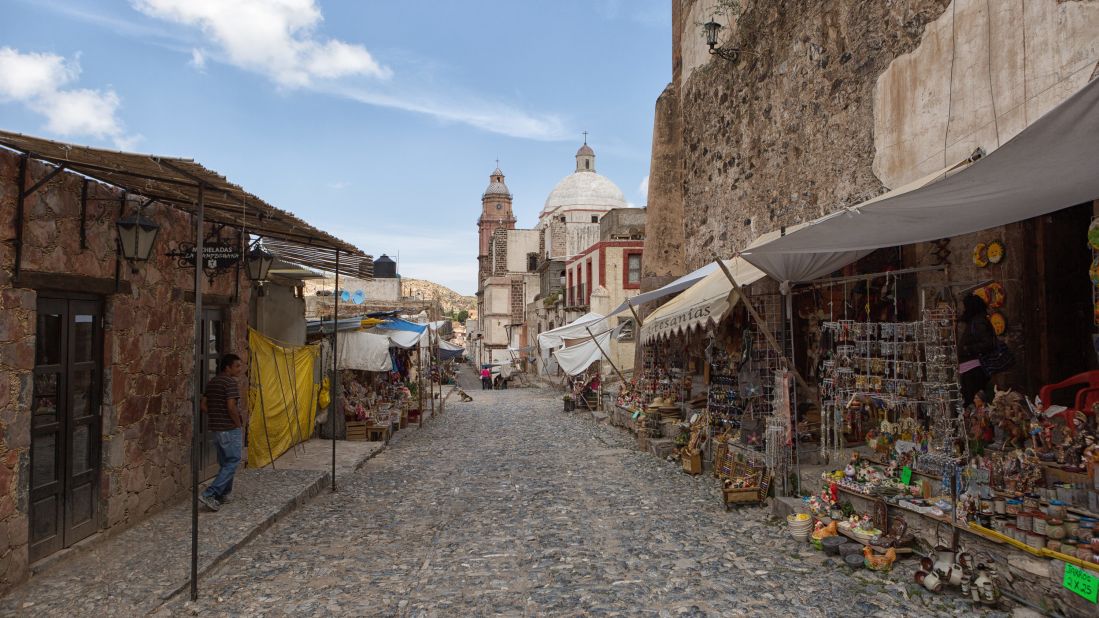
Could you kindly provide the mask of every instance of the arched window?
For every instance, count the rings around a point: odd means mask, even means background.
[[[585,169],[590,169],[590,160],[585,160]]]

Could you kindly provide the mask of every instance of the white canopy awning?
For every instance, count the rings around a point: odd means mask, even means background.
[[[337,366],[341,369],[347,369],[378,372],[389,372],[392,368],[392,363],[389,351],[391,343],[389,337],[364,331],[338,333],[338,353]]]
[[[684,290],[703,278],[718,269],[716,262],[711,262],[698,269],[679,278],[657,289],[631,297],[609,313],[610,317],[628,311],[630,304],[635,308],[641,305],[661,299]]]
[[[608,329],[608,323],[604,315],[592,312],[588,313],[565,325],[539,334],[538,339],[539,346],[542,350],[547,352],[562,346],[565,339],[576,339],[584,337],[589,337],[588,328],[595,333],[601,332]]]
[[[577,375],[583,372],[593,363],[601,359],[603,355],[600,349],[600,345],[604,349],[608,349],[611,340],[612,330],[605,330],[600,332],[593,330],[595,337],[593,338],[585,333],[586,340],[574,345],[555,350],[553,354],[561,368],[569,375]]]
[[[714,271],[688,289],[681,295],[658,309],[644,321],[641,331],[641,340],[644,342],[680,333],[695,327],[719,322],[728,310],[732,308],[738,299],[733,295],[733,287],[715,260]],[[745,286],[764,278],[764,273],[742,258],[723,261],[739,285]]]
[[[778,281],[803,282],[822,277],[878,248],[925,242],[970,233],[1028,219],[1099,198],[1099,80],[1094,80],[1029,126],[1004,145],[964,169],[934,183],[957,165],[923,179],[920,187],[903,187],[857,206],[845,209],[771,239],[757,241],[740,255]]]

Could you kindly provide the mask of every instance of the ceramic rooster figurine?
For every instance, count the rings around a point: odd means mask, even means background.
[[[865,546],[863,552],[868,567],[874,570],[885,571],[891,570],[893,564],[896,559],[896,552],[894,548],[888,548],[884,555],[879,556],[874,554],[873,549],[869,546]]]
[[[816,528],[812,534],[812,537],[817,540],[821,540],[826,537],[835,536],[838,534],[838,522],[834,520],[826,526],[818,521],[816,525]]]

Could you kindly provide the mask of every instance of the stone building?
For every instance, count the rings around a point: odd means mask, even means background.
[[[0,246],[0,593],[27,576],[30,564],[100,531],[132,524],[172,502],[191,486],[190,464],[195,366],[204,367],[203,380],[213,375],[220,354],[232,351],[247,359],[247,330],[254,313],[254,286],[241,266],[205,264],[203,273],[202,356],[196,360],[195,271],[183,258],[197,231],[188,201],[190,176],[171,173],[179,165],[219,190],[209,198],[208,222],[201,231],[208,245],[238,248],[249,240],[224,210],[227,197],[247,195],[194,162],[96,150],[2,132],[0,145],[0,236],[14,241]],[[267,224],[253,223],[247,231],[312,239],[357,251],[249,195],[249,222],[258,220],[260,212],[269,217]],[[147,262],[123,260],[115,221],[138,212],[159,227]],[[212,436],[204,432],[200,462],[204,480],[217,471]],[[156,197],[136,194],[139,185]],[[298,286],[288,278],[281,283],[292,289]],[[135,163],[151,167],[132,172]],[[234,213],[245,212],[238,201]]]

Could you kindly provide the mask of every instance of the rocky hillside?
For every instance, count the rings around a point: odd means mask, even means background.
[[[473,313],[476,308],[476,296],[464,296],[445,286],[425,280],[402,278],[402,294],[416,296],[416,292],[421,292],[424,298],[430,299],[438,298],[445,312],[466,310]]]

